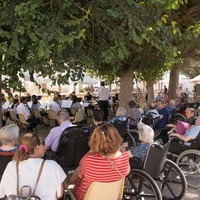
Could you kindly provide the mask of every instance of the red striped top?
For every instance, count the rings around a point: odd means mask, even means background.
[[[92,182],[111,182],[119,180],[122,178],[120,174],[116,169],[114,166],[115,165],[122,175],[124,177],[129,174],[130,171],[129,158],[128,154],[126,152],[122,152],[122,153],[119,157],[115,158],[110,158],[110,160],[107,158],[98,153],[96,153],[88,152],[82,159],[80,163],[80,176],[79,174],[80,179],[77,180],[74,190],[74,193],[77,200],[83,200],[84,197],[87,190],[89,186]]]

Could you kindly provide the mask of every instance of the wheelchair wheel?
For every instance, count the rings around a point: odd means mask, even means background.
[[[126,136],[125,137],[125,142],[127,142],[129,147],[131,148],[132,147],[136,147],[136,141],[134,137],[131,133],[127,132]]]
[[[160,178],[161,184],[161,190],[163,199],[168,200],[172,200],[176,199],[177,200],[182,199],[186,191],[187,185],[185,177],[183,173],[179,167],[172,161],[167,159],[162,173],[161,174],[159,178]]]
[[[142,170],[136,169],[132,169],[130,173],[126,178],[125,183],[123,196],[123,200],[138,200],[142,199],[149,200],[147,199],[158,200],[162,200],[162,196],[160,190],[158,186],[151,176]]]
[[[200,151],[190,149],[192,150],[187,150],[181,153],[178,157],[176,161],[177,164],[182,170],[185,175],[187,182],[188,186],[190,186],[194,188],[200,188]]]

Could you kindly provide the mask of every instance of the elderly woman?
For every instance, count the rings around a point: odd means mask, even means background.
[[[119,107],[116,112],[116,116],[109,120],[111,121],[108,122],[113,123],[117,120],[121,121],[125,121],[126,119],[125,115],[126,113],[126,109],[123,107]]]
[[[146,158],[146,155],[150,145],[153,143],[154,143],[154,133],[153,129],[149,126],[144,124],[145,123],[140,122],[137,124],[138,130],[139,138],[141,142],[136,147],[132,149],[128,152],[131,157],[134,156],[140,158],[140,159],[143,164]]]
[[[92,182],[111,182],[119,180],[128,175],[130,170],[129,161],[129,157],[127,152],[119,150],[122,142],[122,139],[117,130],[110,124],[106,122],[102,122],[101,124],[96,127],[89,141],[90,151],[81,159],[79,167],[75,171],[70,180],[68,184],[76,182],[75,183],[74,193],[77,200],[83,200],[88,188]]]
[[[14,124],[9,124],[11,125],[4,126],[4,127],[0,129],[0,141],[1,145],[0,148],[0,153],[6,152],[7,153],[11,153],[15,152],[18,148],[19,129],[19,127],[18,126]]]
[[[8,163],[1,180],[0,187],[0,198],[11,195],[16,195],[17,191],[16,188],[18,179],[19,181],[18,189],[20,190],[25,185],[30,187],[33,192],[35,187],[35,195],[39,197],[40,199],[45,200],[55,200],[63,196],[63,183],[65,180],[66,176],[64,172],[60,166],[56,162],[52,160],[47,160],[43,163],[44,152],[44,147],[42,142],[37,134],[33,133],[28,133],[23,136],[20,141],[20,145],[19,149],[15,153],[12,161]],[[43,167],[39,181],[36,180],[39,175],[39,171],[43,165]],[[23,195],[28,195],[26,190]],[[18,171],[19,176],[17,179],[17,172]]]

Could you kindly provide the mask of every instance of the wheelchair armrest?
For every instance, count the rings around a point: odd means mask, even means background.
[[[179,138],[175,136],[170,136],[172,137],[169,137],[170,142],[174,141],[179,143],[183,145],[184,141]]]

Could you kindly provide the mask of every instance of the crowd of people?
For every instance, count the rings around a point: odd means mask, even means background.
[[[89,187],[92,182],[111,182],[119,180],[128,175],[131,167],[137,166],[136,160],[130,158],[137,157],[141,163],[144,163],[150,146],[160,140],[164,143],[168,141],[170,137],[177,137],[187,145],[190,140],[194,140],[198,135],[200,131],[200,116],[196,117],[197,113],[194,108],[185,106],[184,112],[188,126],[183,134],[178,133],[178,124],[172,124],[170,120],[176,112],[180,112],[180,105],[179,104],[182,100],[182,96],[178,96],[180,92],[181,88],[177,89],[177,100],[170,100],[167,105],[160,93],[156,96],[155,101],[150,103],[147,113],[138,104],[135,100],[129,101],[126,107],[119,107],[116,111],[116,116],[109,117],[108,110],[110,94],[109,90],[105,86],[103,81],[97,95],[98,99],[98,108],[92,107],[92,114],[93,124],[89,125],[91,135],[88,144],[91,150],[84,155],[72,176],[68,176],[57,162],[53,160],[46,160],[45,156],[47,152],[52,152],[56,154],[60,137],[63,132],[66,128],[75,126],[71,121],[71,113],[69,109],[61,108],[62,100],[72,100],[72,108],[82,109],[77,96],[73,93],[68,97],[56,95],[53,100],[49,105],[49,109],[54,110],[57,117],[56,123],[44,140],[40,139],[39,134],[34,133],[34,129],[40,121],[35,117],[31,111],[35,109],[40,109],[40,103],[35,95],[22,97],[15,96],[10,107],[16,114],[23,114],[29,125],[27,129],[27,133],[19,138],[19,127],[15,124],[6,125],[0,129],[0,156],[10,155],[10,162],[1,168],[0,198],[11,195],[16,194],[16,188],[21,188],[27,184],[31,189],[35,188],[34,194],[44,200],[53,200],[61,198],[65,189],[71,184],[75,184],[74,193],[77,200],[83,200],[86,193]],[[127,129],[134,129],[138,130],[139,142],[133,147],[129,148],[123,143],[124,139],[120,133],[114,125],[116,120],[127,123]],[[151,115],[153,120],[158,119],[154,127],[142,122],[143,118],[148,113]],[[171,152],[180,153],[181,149],[177,147],[177,143],[174,142],[170,147]],[[88,92],[85,97],[85,101],[90,102],[93,96]],[[165,87],[164,92],[167,96],[167,88]],[[31,102],[31,107],[28,107],[28,102]],[[43,116],[47,115],[43,110]],[[39,176],[39,181],[36,180]]]

